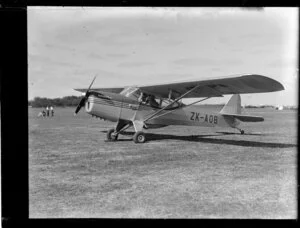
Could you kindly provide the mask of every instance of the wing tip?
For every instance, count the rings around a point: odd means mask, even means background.
[[[273,85],[273,90],[274,88],[273,92],[285,90],[284,86],[278,81],[270,77],[264,75],[254,74],[249,74],[247,75],[251,76],[249,75],[254,76],[261,78],[263,78],[267,80],[271,83],[272,81]]]

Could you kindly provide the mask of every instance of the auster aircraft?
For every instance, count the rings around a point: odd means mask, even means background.
[[[241,134],[244,134],[244,130],[238,128],[239,122],[255,122],[264,121],[263,117],[258,116],[244,115],[241,112],[241,101],[240,94],[259,93],[273,92],[285,89],[279,82],[265,76],[253,74],[248,74],[208,80],[161,84],[142,86],[136,86],[112,88],[98,88],[90,89],[96,77],[95,76],[88,89],[74,89],[77,91],[82,92],[84,96],[78,105],[74,114],[76,115],[83,106],[88,114],[113,122],[117,122],[115,127],[107,131],[107,140],[114,141],[118,139],[118,135],[133,125],[135,132],[132,140],[136,143],[144,143],[147,137],[143,131],[145,129],[165,127],[171,125],[182,125],[208,127],[213,127],[217,126],[234,128],[239,130]],[[195,104],[213,97],[222,97],[229,94],[234,94],[221,111],[210,111]],[[200,98],[189,104],[183,104],[181,100],[185,98]]]

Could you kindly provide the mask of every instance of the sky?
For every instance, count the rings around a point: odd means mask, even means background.
[[[256,105],[262,104],[279,105],[298,105],[298,8],[266,8],[259,10],[240,8],[203,8],[127,7],[28,7],[28,100],[38,96],[53,98],[73,95],[80,96],[73,88],[87,88],[95,75],[98,75],[93,87],[119,87],[131,85],[141,85],[186,80],[197,80],[251,73],[264,75],[274,79],[283,84],[285,90],[280,92],[257,94],[242,94],[242,105]],[[231,96],[226,96],[222,98],[214,98],[205,103],[225,103]]]

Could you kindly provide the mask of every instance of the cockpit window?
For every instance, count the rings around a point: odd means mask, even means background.
[[[142,91],[137,87],[126,87],[120,94],[127,97],[132,98],[143,104],[148,105],[155,108],[163,108],[167,106],[173,102],[174,101],[166,98],[162,98],[156,97],[153,95],[140,92]],[[170,109],[179,107],[183,104],[181,103],[177,101],[178,102],[175,102],[167,108],[167,110]]]
[[[173,100],[166,99],[162,99],[161,107],[163,108],[167,106],[173,102]],[[167,108],[167,109],[171,108],[180,107],[181,105],[181,103],[177,101],[178,102],[173,103],[172,105]]]
[[[179,102],[173,102],[175,103],[171,104],[173,101],[174,100],[170,100],[165,98],[158,98],[153,95],[150,95],[142,93],[141,94],[138,100],[138,101],[144,104],[149,105],[152,107],[159,108],[163,108],[167,107],[166,110],[174,108],[179,107],[183,104]],[[168,106],[169,105],[171,106]]]

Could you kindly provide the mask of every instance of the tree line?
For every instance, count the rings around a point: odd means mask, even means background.
[[[44,107],[44,108],[48,106],[58,107],[77,106],[82,98],[81,96],[64,96],[66,97],[59,98],[55,98],[51,99],[51,98],[40,97],[36,97],[32,100],[28,101],[28,105],[32,107],[40,107],[38,108]]]

